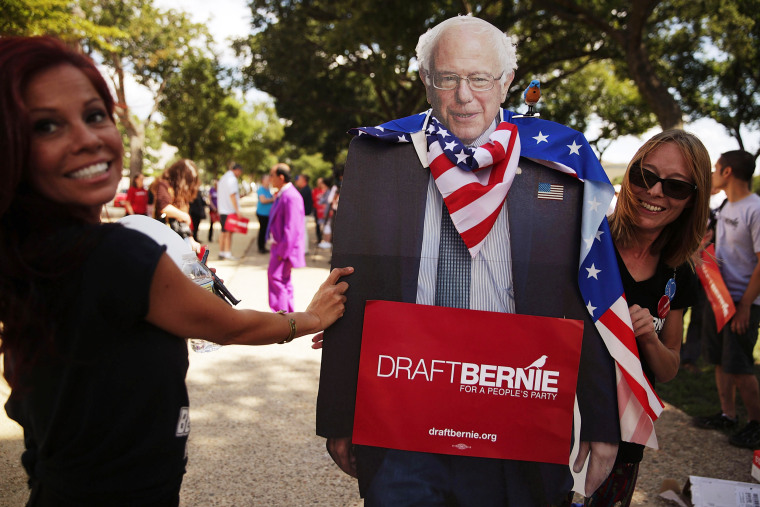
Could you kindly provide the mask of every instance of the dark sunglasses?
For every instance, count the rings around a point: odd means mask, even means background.
[[[658,182],[662,184],[662,190],[665,195],[672,198],[680,200],[686,199],[697,189],[697,185],[682,180],[665,178],[661,178],[653,172],[643,168],[637,163],[631,167],[629,178],[631,183],[641,188],[651,188]]]

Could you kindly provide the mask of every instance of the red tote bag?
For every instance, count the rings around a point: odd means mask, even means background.
[[[235,232],[245,234],[247,233],[248,227],[249,219],[239,216],[235,214],[228,215],[225,223],[224,230],[228,232]]]

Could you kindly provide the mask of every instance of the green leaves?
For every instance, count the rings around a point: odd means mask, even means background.
[[[301,154],[317,152],[332,165],[340,160],[349,144],[347,129],[412,114],[428,107],[414,56],[418,35],[446,18],[470,12],[511,33],[518,42],[519,65],[506,105],[517,112],[525,109],[521,93],[533,78],[541,80],[544,97],[537,107],[542,116],[589,132],[590,141],[601,154],[612,139],[628,134],[639,135],[656,125],[666,128],[707,116],[721,123],[744,148],[742,133],[760,128],[760,0],[635,0],[624,5],[612,0],[437,1],[293,0],[247,0],[252,16],[251,34],[232,45],[243,62],[240,69],[223,69],[211,47],[212,39],[204,25],[193,23],[187,13],[156,8],[151,0],[3,0],[2,34],[52,33],[82,47],[106,65],[116,91],[119,119],[129,139],[131,172],[141,171],[145,133],[154,121],[165,120],[163,137],[212,171],[224,166],[228,158],[245,159],[247,170],[264,173],[275,158],[304,159]],[[137,119],[126,83],[130,76],[152,92],[151,112]],[[241,100],[242,87],[256,87],[273,97],[273,104],[248,105]]]
[[[25,36],[46,35],[54,35],[67,42],[76,43],[84,37],[92,37],[101,38],[125,36],[125,32],[116,27],[105,27],[95,23],[83,13],[81,9],[72,6],[71,0],[3,0],[2,15],[0,19],[0,35],[20,35]]]
[[[638,0],[624,5],[613,0],[525,0],[518,2],[412,2],[406,1],[366,2],[357,0],[303,1],[251,0],[255,30],[248,39],[235,42],[237,51],[252,62],[242,70],[249,83],[273,95],[279,113],[293,122],[285,132],[289,141],[321,150],[329,159],[350,141],[344,133],[349,127],[373,124],[414,113],[427,107],[423,87],[417,76],[414,53],[418,36],[426,29],[451,16],[470,11],[513,35],[518,41],[519,66],[508,101],[514,110],[522,107],[521,92],[533,78],[540,79],[549,93],[539,106],[545,117],[582,129],[598,118],[602,137],[644,133],[656,123],[665,128],[681,126],[686,112],[690,120],[705,116],[716,118],[739,136],[739,125],[757,125],[757,52],[760,47],[755,20],[760,9],[760,0],[705,1],[677,0]]]

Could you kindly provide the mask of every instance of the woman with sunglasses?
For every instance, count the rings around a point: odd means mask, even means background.
[[[608,222],[616,248],[617,258],[644,373],[652,385],[671,380],[678,373],[684,309],[693,304],[697,282],[690,257],[699,247],[709,216],[710,177],[711,167],[708,152],[697,137],[682,130],[669,130],[656,135],[642,145],[632,159],[624,176],[616,207]],[[592,506],[629,505],[634,491],[639,463],[643,457],[643,446],[627,442],[620,442],[616,463],[611,474],[585,505]]]

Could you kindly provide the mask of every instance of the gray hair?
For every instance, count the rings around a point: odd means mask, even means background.
[[[516,44],[512,37],[485,20],[469,15],[461,15],[447,19],[435,26],[420,36],[416,49],[416,55],[421,75],[431,70],[433,52],[440,38],[448,29],[461,26],[466,27],[473,33],[486,33],[491,37],[493,46],[496,48],[503,71],[501,81],[502,85],[509,76],[517,67]]]

